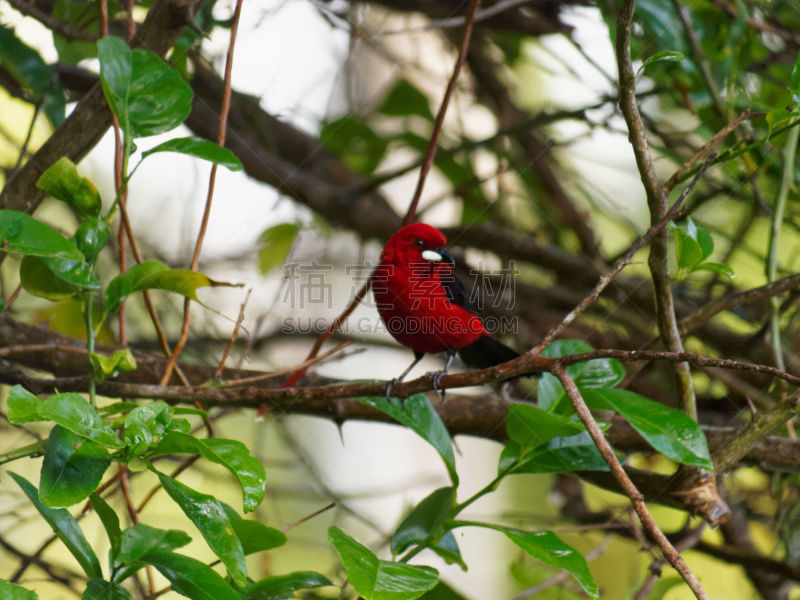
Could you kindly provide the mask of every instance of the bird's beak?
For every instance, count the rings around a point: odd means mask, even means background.
[[[444,261],[448,262],[451,266],[455,267],[455,260],[449,253],[446,248],[440,246],[433,250],[426,250],[422,252],[422,259],[433,262],[440,262]]]

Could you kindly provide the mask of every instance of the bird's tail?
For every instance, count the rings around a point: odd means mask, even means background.
[[[467,365],[474,368],[485,368],[506,362],[518,357],[520,354],[496,339],[488,335],[483,335],[469,345],[463,347],[458,350],[460,356]],[[538,375],[538,373],[534,372],[525,375]]]

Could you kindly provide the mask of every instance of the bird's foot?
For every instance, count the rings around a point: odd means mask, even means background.
[[[440,392],[443,401],[445,397],[446,390],[440,390],[439,387],[441,378],[447,373],[445,369],[440,371],[433,372],[429,372],[425,375],[433,375],[433,389],[434,393],[439,394]]]
[[[393,379],[385,383],[384,388],[385,396],[388,401],[391,397],[391,394],[393,386],[402,381],[400,378],[393,378]]]

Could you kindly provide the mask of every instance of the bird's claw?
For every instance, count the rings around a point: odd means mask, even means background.
[[[387,382],[384,387],[386,398],[388,401],[391,397],[391,393],[393,386],[401,381],[397,378],[393,378],[393,379]]]
[[[433,376],[433,391],[437,394],[441,393],[442,401],[445,397],[446,390],[440,390],[439,387],[441,378],[446,374],[446,371],[442,370],[440,371],[426,373]]]

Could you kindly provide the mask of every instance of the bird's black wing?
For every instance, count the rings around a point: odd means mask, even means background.
[[[438,270],[440,281],[450,302],[480,317],[480,309],[477,303],[471,299],[463,282],[456,274],[454,270],[448,266],[446,268],[442,268]]]

